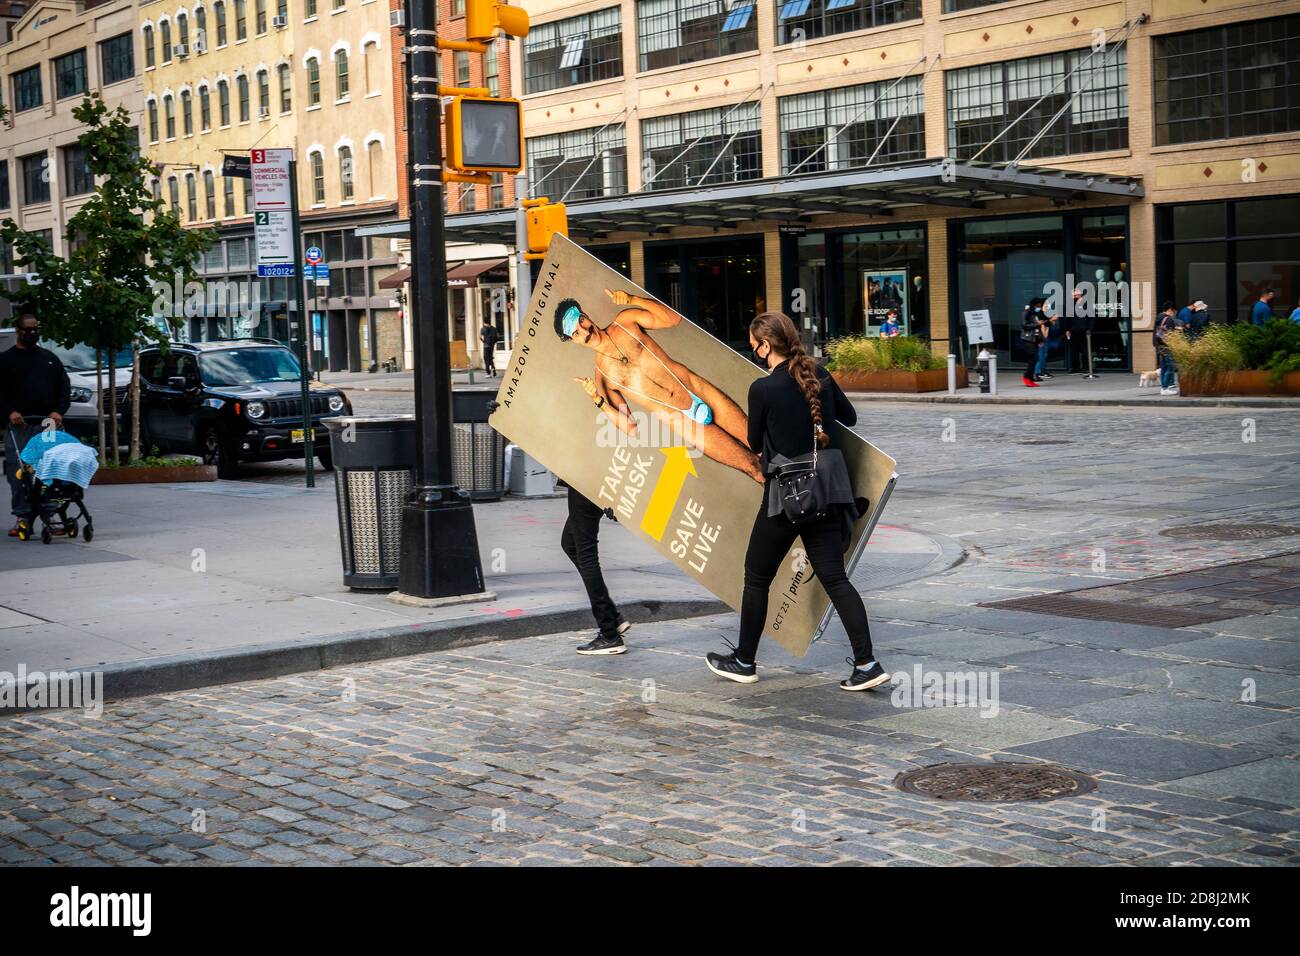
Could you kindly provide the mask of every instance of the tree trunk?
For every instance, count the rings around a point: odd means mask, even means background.
[[[129,390],[130,394],[131,424],[129,461],[133,463],[139,460],[141,456],[140,439],[140,401],[139,340],[135,339],[132,344],[132,377]]]
[[[119,462],[119,434],[118,411],[116,399],[116,364],[115,359],[118,349],[110,347],[108,372],[109,378],[109,397],[108,401],[110,456],[110,461],[115,467]]]
[[[106,436],[104,408],[105,404],[103,357],[102,348],[96,348],[97,408],[96,414],[97,422],[97,431],[100,467],[104,467],[107,461],[106,454]]]

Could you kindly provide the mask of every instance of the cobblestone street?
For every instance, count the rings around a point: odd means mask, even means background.
[[[802,660],[765,643],[757,685],[720,682],[703,667],[702,655],[735,635],[735,615],[637,625],[623,657],[582,658],[572,652],[582,634],[551,635],[108,704],[98,721],[70,711],[33,713],[0,719],[0,862],[13,863],[794,864],[1295,864],[1300,858],[1296,809],[1300,785],[1300,605],[1281,582],[1265,606],[1240,603],[1230,618],[1179,628],[1082,619],[978,605],[1039,593],[1131,584],[1159,575],[1268,558],[1279,582],[1300,565],[1295,463],[1300,427],[1293,412],[1183,408],[1147,414],[1095,409],[1016,413],[872,405],[863,414],[862,431],[898,457],[903,475],[886,519],[961,541],[967,557],[945,573],[866,594],[879,659],[895,673],[972,671],[999,679],[991,708],[933,706],[889,692],[842,694],[847,639],[836,623]],[[1051,762],[1098,778],[1092,794],[1038,803],[953,803],[901,792],[892,785],[898,773],[937,763],[985,759]],[[1283,533],[1235,541],[1159,534],[1175,526],[1265,524]],[[1210,599],[1176,589],[1154,603],[1186,609],[1236,599],[1231,589]],[[1243,415],[1257,419],[1256,441],[1242,442]]]

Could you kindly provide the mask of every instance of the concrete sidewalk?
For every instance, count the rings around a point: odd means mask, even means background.
[[[483,567],[494,602],[428,609],[397,606],[380,593],[350,592],[342,583],[333,475],[326,474],[316,489],[241,481],[94,488],[88,498],[97,526],[93,544],[57,538],[51,545],[6,539],[0,546],[0,671],[103,668],[113,697],[298,671],[495,639],[594,627],[581,583],[558,544],[567,506],[562,498],[504,500],[475,506]],[[631,620],[657,620],[726,611],[723,605],[639,540],[610,522],[602,536],[602,557],[611,591]],[[880,527],[857,580],[861,587],[882,586],[942,570],[960,558],[957,543],[891,526]]]

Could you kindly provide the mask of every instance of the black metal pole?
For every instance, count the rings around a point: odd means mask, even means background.
[[[303,277],[300,272],[303,262],[302,239],[299,212],[297,173],[297,158],[290,160],[291,209],[294,256],[294,281],[290,282],[293,290],[298,332],[298,356],[300,363],[300,374],[303,428],[303,443],[305,463],[305,483],[308,488],[315,487],[314,470],[314,448],[313,411],[311,406],[309,389],[310,377],[307,343],[307,321],[303,285]]]
[[[399,592],[410,598],[439,599],[483,593],[484,587],[472,507],[468,495],[455,487],[452,460],[452,391],[447,319],[440,99],[437,90],[436,7],[434,0],[407,0],[407,75],[408,177],[410,200],[412,341],[415,359],[414,392],[417,426],[415,483],[403,509]]]

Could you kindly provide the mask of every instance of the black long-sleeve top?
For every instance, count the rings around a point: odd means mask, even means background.
[[[811,412],[803,393],[783,363],[765,377],[757,380],[751,385],[748,398],[748,441],[752,451],[761,455],[764,470],[774,455],[780,454],[791,460],[811,454],[813,447],[813,426]],[[828,447],[838,448],[837,434],[831,426],[834,420],[851,427],[857,423],[856,411],[829,372],[819,366],[817,373],[820,380],[823,426],[831,438]]]
[[[14,410],[26,416],[45,416],[51,412],[66,413],[71,403],[70,381],[62,363],[56,355],[42,347],[20,348],[15,346],[0,353],[0,421],[6,421]]]

